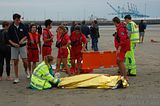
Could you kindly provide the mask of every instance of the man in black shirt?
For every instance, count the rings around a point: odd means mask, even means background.
[[[8,33],[9,37],[9,41],[11,45],[11,58],[14,62],[15,77],[16,77],[14,81],[15,84],[19,82],[18,69],[19,55],[20,55],[23,61],[23,66],[24,64],[25,71],[27,75],[27,78],[31,77],[30,76],[28,72],[27,74],[27,58],[26,43],[27,38],[28,34],[27,28],[26,28],[24,24],[22,24],[20,18],[22,17],[18,14],[14,14],[13,17],[13,22],[9,28]]]
[[[74,30],[76,25],[75,21],[73,21],[70,29],[70,30],[71,35]]]
[[[98,23],[95,19],[92,23],[91,27],[90,28],[90,34],[92,41],[92,50],[97,51],[98,51],[98,40],[100,36],[99,32],[99,28]]]
[[[82,33],[86,36],[87,40],[88,43],[90,39],[89,35],[90,33],[90,30],[88,26],[86,25],[85,21],[82,21],[81,30]],[[86,45],[86,49],[88,50],[87,43]]]
[[[144,20],[141,20],[140,24],[139,25],[139,31],[140,35],[139,39],[140,37],[140,41],[142,44],[144,40],[144,36],[146,28],[146,23],[145,25]]]
[[[42,34],[42,28],[40,24],[37,28],[39,36],[40,35]]]

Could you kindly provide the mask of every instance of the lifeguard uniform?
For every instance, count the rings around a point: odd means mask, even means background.
[[[38,43],[40,42],[39,39],[40,41],[40,36],[37,32],[33,33],[29,32],[29,37],[27,45],[27,49],[28,53],[27,51],[28,61],[31,62],[39,62],[39,56]]]
[[[42,47],[42,58],[44,59],[45,56],[50,55],[51,55],[52,50],[52,46],[53,40],[47,41],[44,40],[49,39],[54,35],[48,30],[50,29],[45,29],[47,28],[43,29],[43,35],[42,33],[44,43]]]
[[[58,54],[57,58],[68,58],[68,48],[63,46],[66,46],[70,41],[70,39],[67,33],[63,36],[58,36],[57,34],[57,41],[60,42],[60,48],[58,48]]]
[[[76,60],[82,60],[82,53],[81,52],[83,44],[86,44],[87,42],[85,35],[81,33],[77,35],[75,31],[73,32],[72,33],[70,37],[71,43],[71,59],[76,59],[74,60],[78,59]]]
[[[114,39],[116,49],[118,50],[119,47],[121,47],[120,52],[121,53],[117,54],[117,59],[122,60],[120,61],[124,61],[126,52],[130,50],[130,41],[128,36],[128,32],[126,26],[122,23],[120,23],[117,27],[116,31],[117,29],[117,34],[115,36],[115,41]]]

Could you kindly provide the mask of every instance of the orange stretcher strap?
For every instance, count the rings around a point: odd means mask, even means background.
[[[116,52],[114,51],[105,51],[103,52],[84,52],[82,55],[82,60],[83,58],[82,65],[82,69],[93,69],[102,67],[107,68],[115,67],[117,66],[116,61]]]

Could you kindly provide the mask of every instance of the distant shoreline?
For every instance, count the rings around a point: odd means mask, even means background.
[[[56,25],[54,26],[62,24],[63,23],[67,24],[69,27],[71,25],[73,21],[53,21],[53,25]],[[160,19],[147,19],[145,20],[147,24],[160,24]],[[99,25],[105,26],[108,25],[113,25],[113,22],[111,21],[106,21],[98,20]],[[23,23],[27,24],[34,23],[38,24],[39,25],[44,25],[44,21],[23,21]],[[91,25],[91,21],[87,21],[85,22],[89,25]],[[137,23],[140,23],[140,20],[133,20]],[[2,25],[3,20],[2,20],[0,20],[0,25]],[[77,23],[81,23],[81,21],[74,21]],[[7,22],[11,22],[13,21],[9,21]],[[8,21],[6,20],[4,20],[4,21]]]

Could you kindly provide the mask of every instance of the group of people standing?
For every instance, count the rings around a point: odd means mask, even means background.
[[[115,42],[115,46],[117,53],[117,64],[119,68],[120,74],[120,75],[124,76],[125,79],[128,80],[128,75],[131,76],[136,76],[137,72],[136,68],[135,53],[136,44],[140,42],[140,38],[138,25],[133,21],[132,22],[132,17],[129,15],[127,15],[123,18],[125,19],[125,23],[121,22],[119,18],[117,17],[113,18],[113,22],[116,27],[116,33],[114,34]]]
[[[76,25],[79,25],[80,27],[81,32],[84,34],[87,39],[88,43],[91,39],[92,44],[91,42],[91,49],[94,51],[98,51],[99,50],[98,47],[98,40],[100,37],[99,28],[97,20],[93,20],[95,21],[92,21],[90,28],[86,23],[85,21],[82,21],[81,25],[80,23],[75,23],[73,20],[72,24],[70,32],[71,30],[71,34],[73,32]],[[86,50],[88,50],[88,44],[86,44]]]
[[[7,81],[8,80],[13,80],[10,76],[10,60],[13,60],[13,63],[15,74],[14,84],[19,83],[19,71],[18,67],[19,63],[19,57],[21,57],[26,75],[27,78],[30,78],[33,72],[36,67],[36,63],[39,62],[39,57],[41,53],[42,55],[42,59],[44,60],[48,60],[47,57],[52,55],[52,51],[53,39],[54,37],[51,31],[52,27],[52,20],[49,19],[45,21],[44,26],[45,24],[45,28],[37,27],[37,25],[33,23],[26,27],[21,21],[21,15],[17,14],[13,14],[13,24],[12,22],[11,26],[9,22],[4,22],[2,26],[3,26],[3,30],[0,31],[0,66],[0,80],[2,80],[3,68],[4,64],[4,60],[6,60]],[[81,63],[82,59],[82,52],[88,49],[87,47],[87,43],[90,38],[92,39],[92,48],[94,51],[98,51],[98,46],[99,30],[97,21],[93,21],[93,22],[90,28],[85,24],[84,20],[81,25],[75,22],[71,28],[71,32],[69,36],[68,32],[68,28],[66,26],[62,25],[58,26],[57,31],[56,29],[57,35],[57,39],[56,46],[58,49],[57,64],[56,69],[57,73],[60,69],[61,63],[63,63],[63,69],[66,70],[69,75],[74,74],[79,74],[80,72]],[[72,69],[74,69],[74,73],[70,73],[70,70],[68,66],[68,54],[70,54],[71,64]],[[43,40],[43,42],[41,42],[41,41],[41,36]],[[91,35],[91,37],[88,36]],[[39,29],[38,31],[36,30]]]
[[[60,65],[62,62],[65,70],[66,68],[66,70],[69,75],[74,74],[78,74],[80,73],[82,57],[82,53],[86,50],[87,40],[87,35],[86,37],[84,32],[84,34],[82,33],[83,29],[78,25],[72,26],[71,29],[71,35],[69,36],[67,32],[68,31],[65,26],[61,25],[56,29],[57,34],[57,38],[56,47],[58,48],[57,65],[55,73],[53,73],[51,66],[51,65],[53,61],[53,57],[51,56],[46,56],[44,62],[43,62],[37,66],[32,75],[31,80],[30,86],[32,89],[36,89],[40,90],[49,89],[55,86],[57,87],[57,86],[60,81],[58,77],[54,74],[60,70]],[[114,35],[114,42],[116,50],[117,62],[117,64],[119,68],[119,72],[121,76],[123,76],[128,82],[128,75],[131,76],[136,76],[136,67],[135,58],[134,56],[136,44],[139,43],[139,32],[138,27],[135,22],[133,22],[131,17],[132,16],[129,15],[125,16],[125,23],[121,22],[119,18],[117,17],[113,18],[113,22],[116,27],[116,32]],[[71,68],[76,71],[73,72],[75,73],[69,73],[71,72],[67,64],[68,52],[70,52],[71,64]],[[97,40],[91,42],[97,43]],[[95,28],[91,29],[98,29],[96,26]],[[97,51],[97,50],[96,46],[94,49],[96,49],[95,51]],[[87,29],[88,28],[84,29],[87,30]]]
[[[71,28],[70,36],[68,32],[68,28],[64,25],[59,25],[56,31],[56,35],[57,39],[55,46],[58,48],[58,52],[56,65],[56,69],[54,72],[52,69],[53,61],[54,59],[52,55],[52,48],[54,37],[51,31],[52,27],[52,19],[45,20],[45,28],[37,27],[35,23],[30,24],[28,30],[26,27],[21,21],[21,16],[18,14],[13,14],[13,22],[11,25],[7,22],[3,22],[2,27],[4,28],[0,32],[0,81],[2,79],[4,60],[6,60],[6,64],[7,80],[13,80],[10,76],[10,61],[12,58],[14,67],[15,75],[14,84],[19,83],[19,75],[18,73],[19,55],[22,59],[24,68],[27,78],[31,78],[30,87],[34,89],[41,89],[39,90],[50,88],[57,85],[60,81],[55,75],[55,73],[60,71],[60,67],[61,68],[66,71],[69,75],[73,75],[80,74],[81,72],[82,53],[87,50],[88,50],[87,43],[91,38],[92,41],[92,50],[98,51],[98,40],[100,36],[98,24],[96,20],[92,22],[90,29],[86,24],[84,20],[81,25],[77,23],[73,22]],[[140,42],[139,36],[139,32],[138,27],[134,21],[133,23],[131,16],[127,15],[125,18],[125,23],[122,23],[118,17],[113,18],[113,22],[116,27],[116,32],[114,35],[114,42],[117,53],[117,64],[119,68],[120,74],[128,81],[127,72],[128,70],[128,75],[132,76],[136,76],[136,64],[134,55],[136,44]],[[41,53],[43,61],[37,67],[36,63],[39,62],[39,57]],[[70,56],[71,67],[68,66],[68,56]],[[42,36],[43,42],[40,41]],[[70,69],[74,70],[71,73]],[[60,65],[63,64],[63,67]]]

